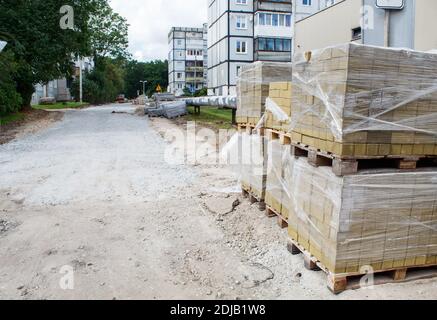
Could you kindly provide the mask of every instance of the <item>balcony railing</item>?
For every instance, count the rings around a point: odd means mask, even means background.
[[[204,80],[203,75],[200,77],[195,77],[197,78],[191,77],[186,77],[185,81],[187,82],[196,83],[200,83],[204,82]]]
[[[202,72],[204,71],[204,67],[186,67],[186,72]]]

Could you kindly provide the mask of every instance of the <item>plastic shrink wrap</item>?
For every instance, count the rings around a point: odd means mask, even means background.
[[[359,273],[363,266],[370,266],[376,271],[415,266],[436,265],[437,252],[437,170],[431,169],[418,170],[414,172],[400,172],[396,170],[379,170],[365,171],[355,175],[340,177],[335,176],[329,167],[313,167],[303,158],[290,157],[286,170],[290,174],[281,180],[285,193],[289,195],[288,203],[282,203],[290,208],[288,215],[289,233],[290,237],[318,259],[331,273]]]
[[[292,143],[298,143],[345,158],[375,158],[389,156],[412,157],[437,155],[437,54],[398,49],[382,48],[351,44],[347,44],[309,52],[296,57],[292,74],[288,67],[289,77],[280,76],[270,80],[267,98],[261,86],[253,94],[248,88],[261,82],[243,72],[239,85],[238,112],[243,115],[252,107],[256,112],[257,128],[268,128],[287,133]],[[290,237],[319,261],[331,272],[337,274],[359,274],[363,266],[370,266],[376,271],[437,265],[437,168],[425,168],[408,171],[392,169],[373,169],[342,177],[336,176],[330,167],[312,167],[305,158],[297,158],[290,153],[293,148],[267,135],[264,139],[263,176],[265,180],[265,203],[288,221]],[[248,161],[241,171],[244,180],[253,181],[253,169]],[[261,97],[259,104],[253,103],[251,95]]]
[[[437,155],[437,54],[407,50],[366,46],[351,43],[308,52],[295,57],[292,77],[293,89],[289,132],[293,132],[293,140],[337,155],[358,157],[362,156]]]
[[[292,63],[270,62],[256,62],[251,64],[245,65],[241,69],[240,74],[237,80],[237,105],[238,105],[236,117],[237,123],[257,125],[264,114],[266,100],[269,94],[270,83],[281,81],[285,81],[291,78],[292,67]]]

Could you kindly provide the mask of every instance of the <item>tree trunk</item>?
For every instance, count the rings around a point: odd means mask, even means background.
[[[23,81],[19,81],[17,87],[17,91],[21,96],[23,101],[22,106],[22,110],[30,110],[31,108],[31,103],[32,95],[34,92],[34,87],[32,83]]]

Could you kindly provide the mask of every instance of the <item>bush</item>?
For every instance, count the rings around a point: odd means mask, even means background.
[[[83,100],[92,104],[102,104],[116,101],[117,96],[123,93],[124,81],[122,69],[120,67],[116,62],[109,59],[102,59],[98,61],[96,68],[89,73],[84,73],[83,86]],[[72,92],[77,102],[79,99],[79,78],[72,83]]]
[[[208,94],[208,90],[207,88],[203,88],[201,89],[197,91],[196,90],[195,97],[200,97],[207,96]]]
[[[0,74],[0,116],[19,111],[22,105],[22,100],[21,96],[17,92],[17,85],[13,78],[15,74],[16,70],[16,66],[13,61],[13,57],[11,53],[0,53],[0,70],[2,70]]]
[[[91,104],[100,104],[105,102],[106,101],[102,101],[100,90],[98,85],[93,81],[86,78],[84,79],[83,80],[83,101],[85,101]],[[79,80],[75,80],[72,84],[71,88],[73,96],[74,96],[76,101],[79,101],[80,97],[79,88]]]

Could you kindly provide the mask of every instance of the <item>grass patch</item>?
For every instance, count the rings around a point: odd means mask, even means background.
[[[68,108],[80,108],[89,105],[88,103],[82,102],[84,103],[76,102],[67,102],[65,103],[57,103],[50,105],[35,105],[31,107],[38,110],[48,109],[47,110],[67,109]]]
[[[5,125],[11,123],[18,122],[24,120],[25,116],[23,113],[19,112],[11,114],[4,116],[0,116],[0,125]]]
[[[186,117],[187,121],[194,121],[220,129],[232,129],[232,110],[228,109],[221,109],[214,107],[200,107],[200,114],[194,114],[194,107],[188,107],[188,111],[189,113]]]

